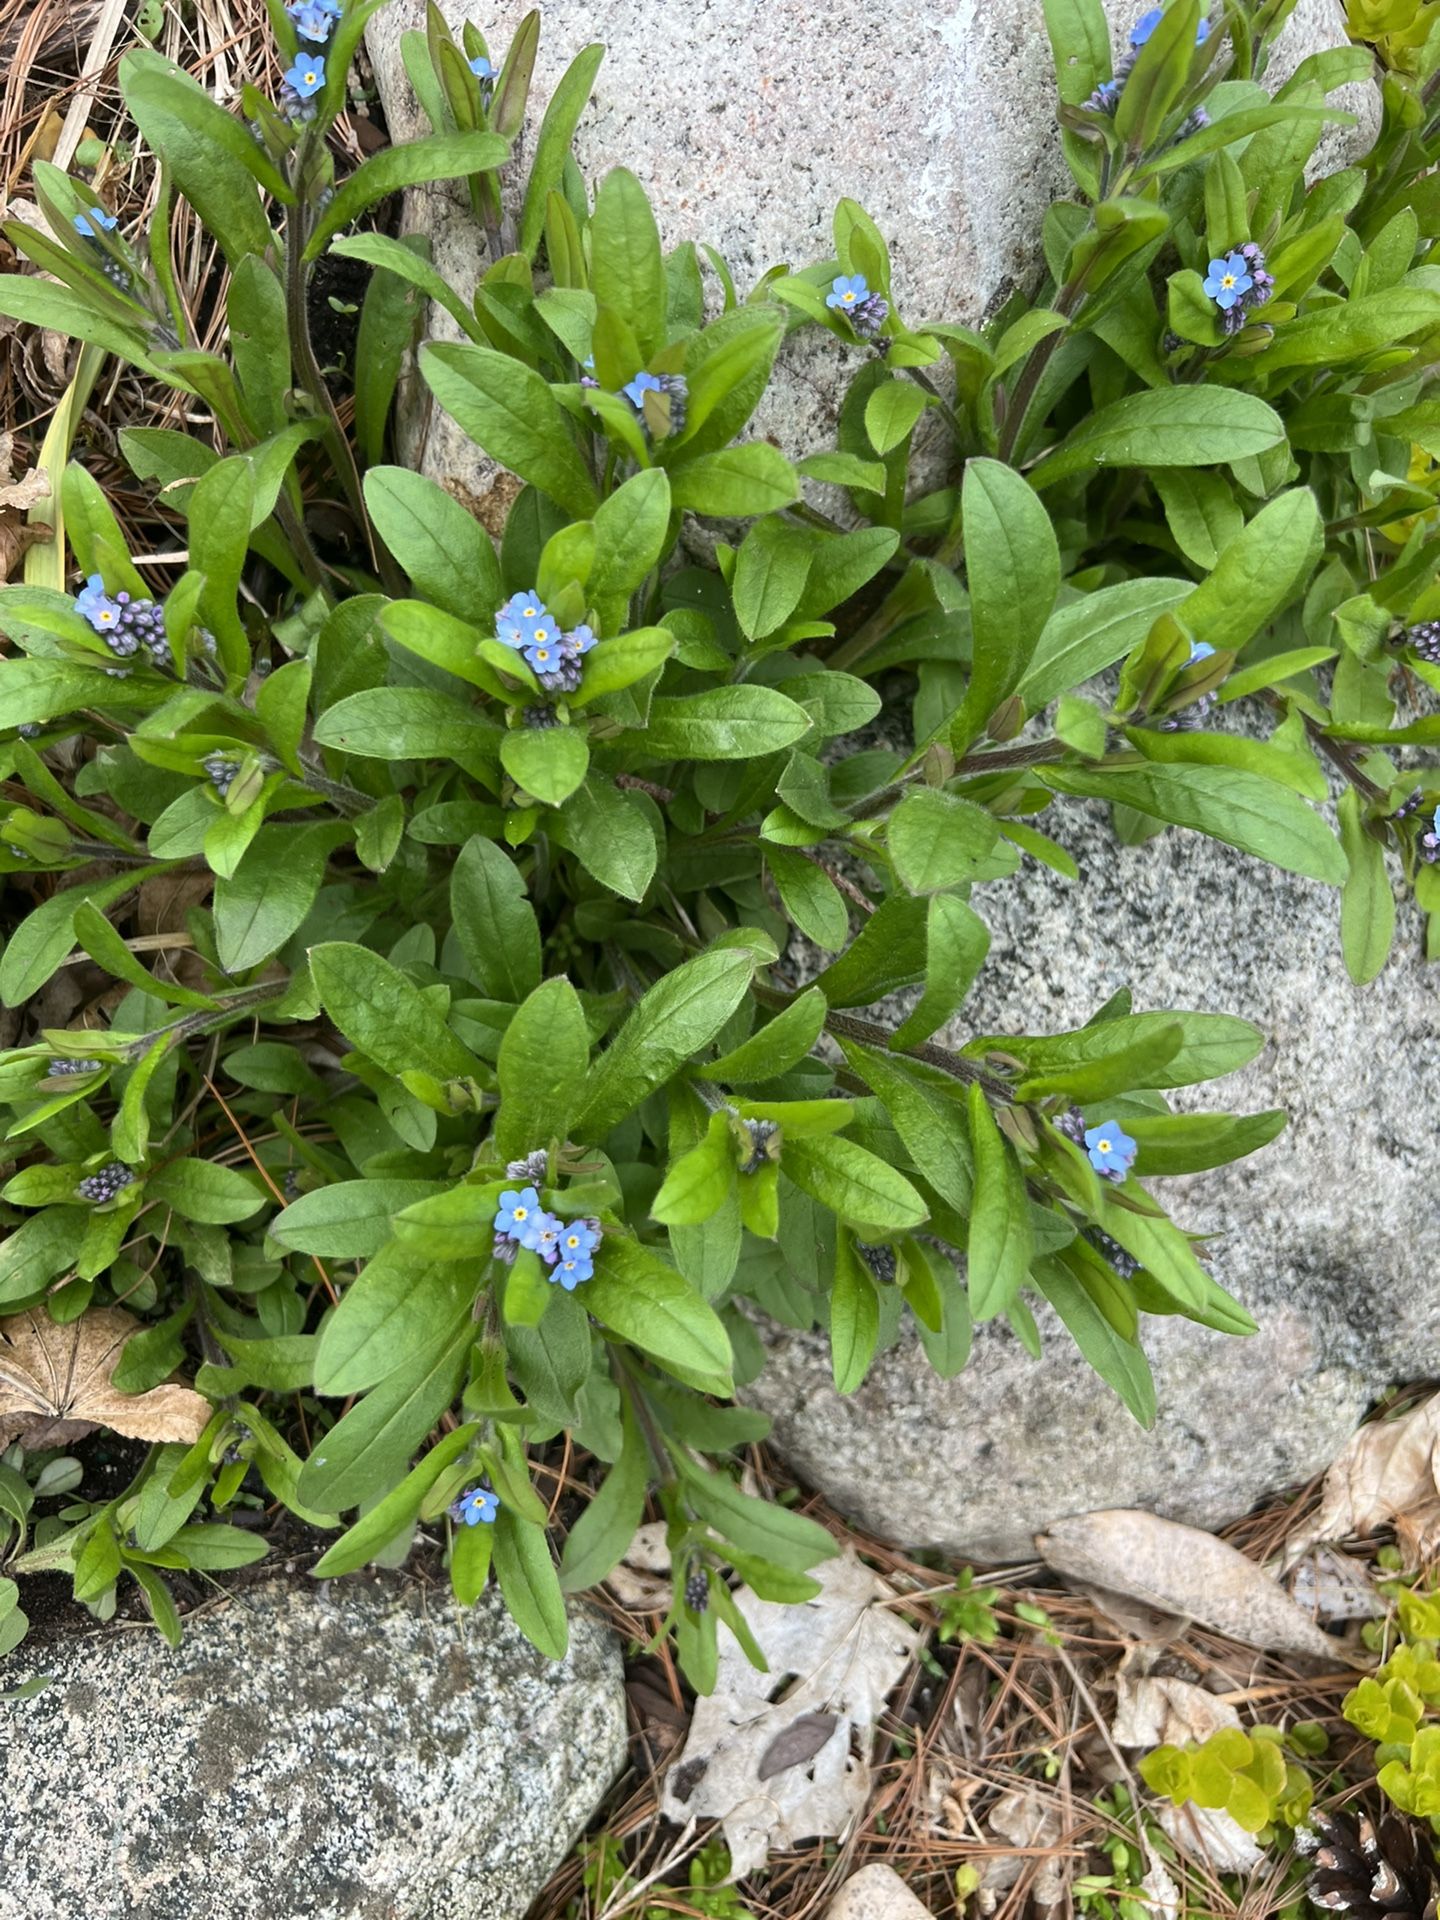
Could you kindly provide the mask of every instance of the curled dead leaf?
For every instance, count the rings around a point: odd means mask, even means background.
[[[1436,1395],[1395,1419],[1374,1421],[1359,1430],[1332,1464],[1326,1476],[1318,1515],[1288,1556],[1292,1561],[1316,1542],[1368,1536],[1380,1528],[1393,1525],[1408,1568],[1429,1559],[1440,1545],[1440,1395]]]
[[[667,1542],[667,1523],[662,1521],[641,1524],[623,1558],[606,1577],[604,1583],[624,1607],[634,1612],[662,1611],[669,1607],[673,1594],[670,1551]]]
[[[1178,1676],[1156,1673],[1157,1655],[1152,1649],[1135,1648],[1127,1656],[1116,1673],[1116,1705],[1111,1732],[1118,1746],[1134,1748],[1203,1741],[1220,1728],[1241,1726],[1240,1717],[1235,1708],[1201,1686]]]
[[[1126,1594],[1162,1611],[1178,1614],[1248,1646],[1305,1655],[1329,1661],[1347,1658],[1345,1647],[1308,1618],[1258,1564],[1206,1532],[1138,1510],[1121,1509],[1058,1520],[1036,1543],[1047,1562],[1058,1572]]]
[[[209,1420],[212,1408],[202,1396],[180,1383],[165,1384],[138,1395],[122,1395],[111,1382],[127,1338],[142,1324],[120,1308],[91,1309],[69,1325],[57,1325],[39,1308],[0,1321],[0,1449],[16,1441],[27,1450],[66,1445],[101,1426],[131,1438],[157,1442],[195,1442]]]

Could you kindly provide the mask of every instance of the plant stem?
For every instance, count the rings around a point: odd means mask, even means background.
[[[898,1050],[901,1057],[911,1057],[936,1067],[964,1084],[978,1084],[992,1102],[1006,1106],[1015,1104],[1013,1087],[975,1062],[949,1048],[927,1041],[916,1047]],[[844,1038],[888,1052],[892,1050],[893,1032],[877,1024],[840,1012],[831,1011],[826,1015],[825,1030],[837,1038]],[[764,1005],[781,1012],[795,1000],[796,995],[757,981],[753,985],[754,996]]]

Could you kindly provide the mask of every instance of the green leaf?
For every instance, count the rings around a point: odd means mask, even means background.
[[[671,469],[672,504],[696,513],[719,518],[757,515],[785,508],[799,497],[798,476],[789,461],[775,448],[764,442],[752,442],[701,455]]]
[[[886,841],[898,876],[910,893],[934,893],[973,878],[993,849],[999,836],[998,824],[987,811],[975,803],[935,788],[917,788],[906,795],[891,814]]]
[[[485,1077],[481,1066],[456,1038],[430,1000],[388,961],[361,946],[333,941],[310,949],[310,971],[323,1006],[345,1037],[387,1072],[397,1076],[413,1068],[440,1077]]]
[[[929,1215],[924,1201],[908,1179],[866,1148],[840,1136],[786,1139],[781,1160],[785,1174],[797,1187],[848,1224],[876,1236],[917,1228]]]
[[[965,1116],[959,1103],[927,1079],[921,1066],[843,1037],[838,1041],[849,1065],[880,1099],[914,1165],[945,1203],[962,1215],[969,1214],[972,1197],[972,1170]]]
[[[1146,1179],[1202,1171],[1225,1164],[1257,1150],[1276,1138],[1288,1122],[1283,1110],[1272,1110],[1251,1115],[1203,1114],[1126,1115],[1125,1126],[1137,1142]]]
[[[1177,1012],[1113,1016],[1070,1032],[1035,1038],[991,1035],[971,1041],[966,1049],[979,1056],[992,1049],[1011,1051],[1024,1062],[1027,1078],[1023,1092],[1026,1099],[1063,1089],[1065,1074],[1163,1042],[1155,1053],[1151,1076],[1131,1078],[1129,1088],[1171,1089],[1223,1076],[1248,1064],[1264,1049],[1265,1036],[1257,1026],[1232,1016]],[[1056,1087],[1041,1087],[1039,1081],[1054,1078]]]
[[[279,951],[310,913],[324,877],[329,856],[347,835],[342,822],[303,827],[271,825],[260,828],[231,876],[216,880],[214,894],[215,934],[220,965],[230,974],[244,973]]]
[[[1302,592],[1323,552],[1324,532],[1315,496],[1306,489],[1296,489],[1273,498],[1223,549],[1212,572],[1175,610],[1175,617],[1188,629],[1217,648],[1238,650]]]
[[[571,143],[605,52],[604,44],[594,43],[583,49],[571,62],[551,96],[535,144],[520,221],[520,250],[533,261],[544,230],[548,194],[561,186]]]
[[[500,746],[501,763],[519,789],[544,805],[558,807],[573,795],[584,781],[590,758],[587,737],[577,726],[531,729],[519,728],[503,733]]]
[[[300,1196],[269,1223],[267,1233],[282,1246],[322,1257],[346,1259],[363,1258],[378,1253],[393,1236],[392,1218],[405,1208],[446,1189],[434,1180],[378,1178],[337,1182]]]
[[[158,155],[208,231],[215,236],[233,268],[248,255],[264,256],[275,242],[258,200],[257,181],[283,205],[294,205],[295,194],[237,116],[220,107],[197,82],[152,52],[136,49],[126,54],[121,63],[121,84],[129,110],[149,147]]]
[[[1208,467],[1262,454],[1285,441],[1284,425],[1274,410],[1252,394],[1223,387],[1189,385],[1151,389],[1116,401],[1088,415],[1030,475],[1030,483],[1038,489],[1098,467]]]
[[[391,761],[412,757],[446,756],[465,764],[468,756],[480,762],[495,755],[500,730],[475,710],[444,693],[421,687],[374,687],[343,697],[322,714],[313,728],[316,742],[360,757]]]
[[[1035,1282],[1060,1316],[1087,1362],[1109,1384],[1143,1428],[1152,1428],[1156,1415],[1155,1385],[1146,1357],[1138,1344],[1123,1337],[1102,1314],[1080,1281],[1055,1258],[1039,1261],[1035,1270]]]
[[[811,530],[792,526],[776,516],[756,521],[741,544],[731,585],[736,617],[744,633],[751,639],[762,638],[782,626],[795,610],[803,595],[816,539]]]
[[[1440,291],[1402,285],[1301,314],[1278,332],[1259,364],[1265,372],[1311,367],[1333,367],[1386,348],[1440,324]]]
[[[391,1242],[371,1259],[323,1324],[315,1357],[316,1392],[341,1398],[373,1386],[409,1363],[410,1356],[447,1332],[467,1308],[475,1293],[475,1274],[452,1263],[425,1261],[401,1243]]]
[[[547,823],[553,836],[574,853],[588,872],[613,892],[636,903],[643,900],[656,868],[658,854],[655,837],[637,796],[620,792],[609,780],[592,775],[565,804],[556,820]]]
[[[727,947],[702,954],[668,973],[647,991],[591,1072],[588,1100],[575,1122],[576,1137],[599,1140],[656,1089],[663,1085],[715,1038],[747,993],[756,965],[754,953],[744,948]]]
[[[727,1086],[761,1083],[785,1073],[807,1056],[822,1032],[828,1008],[822,992],[811,986],[753,1035],[704,1069],[706,1077]]]
[[[470,978],[486,996],[514,1003],[523,1000],[539,983],[541,975],[541,944],[538,924],[521,871],[505,850],[481,834],[467,841],[451,870],[450,915]]]
[[[626,1554],[642,1519],[650,1471],[646,1445],[628,1401],[622,1396],[621,1412],[623,1440],[620,1455],[599,1488],[568,1533],[561,1558],[560,1582],[563,1592],[578,1592],[597,1585]]]
[[[1282,868],[1339,886],[1348,872],[1343,854],[1323,819],[1295,794],[1260,775],[1224,767],[1152,763],[1136,768],[1046,768],[1043,778],[1057,791],[1110,799],[1150,817],[1203,832]]]
[[[883,457],[907,439],[930,403],[929,397],[918,385],[896,378],[876,386],[865,403],[864,420],[866,433],[872,447]]]
[[[531,368],[501,352],[467,344],[431,343],[420,351],[421,373],[438,401],[468,435],[490,455],[577,518],[588,518],[598,504],[594,481],[574,439],[566,413],[544,379]]]
[[[899,896],[887,900],[866,921],[852,945],[818,976],[817,983],[831,1007],[864,1006],[925,977],[927,964],[927,902]]]
[[[839,952],[849,935],[849,913],[844,899],[830,876],[802,852],[768,844],[764,854],[786,914],[799,931],[825,951]]]
[[[1379,973],[1388,959],[1394,934],[1396,914],[1395,900],[1381,843],[1366,830],[1358,794],[1348,787],[1339,801],[1341,845],[1349,866],[1341,898],[1341,942],[1347,970],[1356,985],[1365,985]]]
[[[329,1513],[361,1505],[389,1492],[407,1468],[412,1454],[453,1400],[462,1379],[475,1331],[467,1302],[441,1337],[408,1352],[398,1367],[346,1412],[321,1441],[299,1475],[298,1497],[307,1505]]]
[[[628,1236],[606,1235],[596,1253],[594,1277],[585,1285],[585,1307],[604,1326],[692,1386],[728,1397],[733,1391],[731,1372],[733,1363],[729,1338],[719,1317],[681,1275],[650,1250]]]
[[[592,285],[598,302],[619,314],[632,328],[645,357],[652,355],[664,339],[666,288],[659,233],[647,196],[636,176],[619,166],[607,174],[598,191],[590,228]]]
[[[417,593],[447,612],[473,625],[483,624],[501,602],[503,591],[498,561],[489,535],[459,501],[429,477],[395,466],[371,466],[363,479],[365,502],[378,533],[408,577]]]
[[[594,515],[595,563],[589,586],[593,598],[632,594],[659,563],[667,543],[670,526],[670,482],[663,469],[655,468],[635,474],[600,504]],[[593,665],[593,658],[586,663],[587,676]]]
[[[1141,47],[1122,90],[1115,116],[1115,133],[1135,155],[1155,145],[1167,118],[1188,79],[1201,12],[1201,0],[1173,0]]]
[[[251,1180],[232,1168],[184,1156],[169,1162],[146,1178],[146,1197],[172,1208],[184,1218],[196,1222],[223,1225],[249,1219],[266,1203],[266,1197]]]
[[[810,716],[803,709],[773,688],[754,685],[714,687],[694,694],[654,699],[646,729],[630,737],[633,744],[651,759],[708,761],[757,758],[792,745],[811,730]]]
[[[77,1207],[50,1206],[10,1229],[0,1246],[0,1307],[10,1307],[42,1292],[54,1278],[72,1266],[84,1227],[86,1213]]]
[[[494,1564],[506,1607],[525,1636],[547,1659],[563,1660],[568,1646],[568,1624],[563,1595],[544,1529],[522,1520],[503,1505],[494,1524]]]
[[[555,1139],[563,1143],[583,1097],[589,1050],[588,1029],[578,996],[566,978],[555,978],[536,988],[516,1011],[500,1045],[498,1063],[501,1104],[495,1131],[496,1152],[503,1159],[519,1158]]]
[[[197,481],[188,506],[189,565],[205,579],[199,603],[207,625],[214,631],[221,659],[233,684],[249,673],[251,661],[250,641],[236,607],[240,581],[248,551],[255,503],[255,473],[248,460],[231,456],[210,469]]]
[[[670,1167],[651,1207],[651,1217],[671,1227],[698,1226],[711,1218],[735,1192],[737,1176],[735,1145],[726,1114],[713,1114],[703,1137],[695,1146],[680,1156]]]
[[[830,1341],[833,1377],[837,1391],[845,1395],[854,1392],[863,1381],[874,1356],[879,1334],[879,1303],[875,1280],[856,1252],[848,1233],[841,1231],[836,1238],[836,1256],[830,1296]]]
[[[382,148],[349,174],[324,207],[311,231],[304,255],[306,262],[317,260],[331,236],[358,218],[369,206],[395,192],[414,185],[459,178],[499,168],[510,156],[510,142],[492,131],[441,132]]]
[[[924,991],[918,1003],[896,1031],[892,1043],[897,1050],[915,1047],[944,1025],[963,1003],[989,951],[989,930],[969,904],[951,895],[937,895],[928,901],[925,935]]]
[[[744,1494],[726,1475],[700,1467],[687,1459],[675,1462],[682,1472],[686,1493],[695,1510],[728,1542],[792,1572],[801,1572],[839,1553],[839,1544],[821,1524],[769,1501]]]
[[[970,1302],[974,1319],[981,1323],[1005,1311],[1016,1301],[1027,1279],[1033,1254],[1033,1238],[1025,1182],[1013,1150],[999,1131],[982,1089],[972,1082],[968,1093],[975,1192],[967,1245],[967,1265]]]
[[[471,1423],[457,1427],[440,1439],[402,1481],[339,1538],[310,1570],[317,1577],[332,1577],[351,1572],[368,1563],[415,1522],[423,1501],[443,1471],[473,1443],[478,1428]]]
[[[1060,582],[1059,550],[1050,517],[1025,479],[1012,469],[994,460],[972,459],[966,463],[962,492],[962,512],[973,643],[973,664],[964,702],[951,727],[951,742],[960,752],[983,732],[991,715],[1022,679],[1053,607]]]

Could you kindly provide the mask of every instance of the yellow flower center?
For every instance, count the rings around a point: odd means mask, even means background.
[[[534,606],[529,606],[524,609],[524,617],[530,618],[535,617],[538,613],[539,609]]]
[[[1112,1149],[1112,1144],[1109,1140],[1103,1139],[1098,1144],[1098,1150],[1102,1152],[1110,1152]]]
[[[856,297],[853,290],[847,289],[842,296],[843,301],[847,304],[852,303]]]
[[[317,80],[317,75],[313,69],[304,75],[305,84],[310,85],[316,84]]]
[[[523,1221],[528,1218],[528,1209],[522,1206],[516,1207],[513,1211],[513,1217],[518,1221]]]
[[[1236,275],[1228,273],[1222,277],[1222,288],[1228,289],[1233,287],[1236,282]]]
[[[548,640],[548,632],[543,629],[538,629],[534,637],[536,644],[545,644]]]

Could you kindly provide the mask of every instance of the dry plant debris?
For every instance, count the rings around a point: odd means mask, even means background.
[[[43,1309],[33,1309],[0,1322],[0,1449],[15,1441],[30,1450],[67,1445],[101,1426],[128,1437],[155,1442],[195,1442],[209,1420],[212,1408],[202,1396],[181,1384],[166,1384],[134,1396],[119,1393],[111,1380],[125,1343],[141,1324],[122,1309],[95,1309],[68,1325],[56,1325]]]
[[[1060,1520],[1037,1542],[1048,1564],[1060,1573],[1122,1593],[1151,1607],[1184,1617],[1249,1646],[1335,1661],[1337,1643],[1295,1604],[1272,1577],[1243,1554],[1208,1533],[1137,1510],[1108,1510]]]
[[[1292,1556],[1317,1542],[1369,1537],[1383,1527],[1393,1526],[1407,1566],[1413,1568],[1434,1556],[1440,1542],[1440,1395],[1433,1396],[1394,1419],[1377,1419],[1358,1431],[1330,1468],[1325,1478],[1320,1507],[1311,1527],[1292,1551]]]
[[[872,1730],[917,1644],[915,1630],[885,1605],[894,1592],[852,1553],[816,1569],[820,1594],[801,1604],[767,1603],[742,1586],[734,1597],[769,1665],[769,1673],[758,1673],[728,1630],[721,1627],[717,1685],[712,1695],[698,1700],[684,1752],[667,1776],[661,1811],[669,1820],[720,1819],[736,1876],[762,1868],[772,1849],[790,1847],[807,1838],[842,1834],[867,1805],[873,1778],[868,1752]]]

